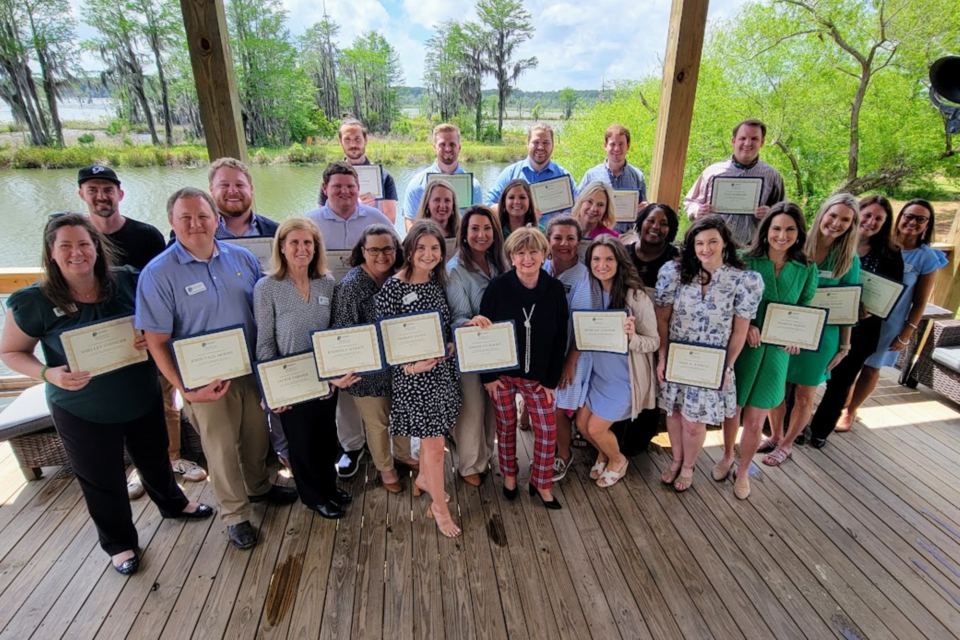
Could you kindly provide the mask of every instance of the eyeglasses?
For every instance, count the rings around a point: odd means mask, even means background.
[[[374,247],[369,248],[363,248],[364,251],[375,258],[379,257],[382,254],[387,257],[393,256],[396,252],[396,249],[392,247],[380,248]]]
[[[903,220],[907,222],[915,222],[918,224],[923,224],[929,221],[930,218],[926,216],[916,216],[918,215],[908,213],[903,215]]]

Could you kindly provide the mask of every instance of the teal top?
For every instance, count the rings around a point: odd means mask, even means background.
[[[11,294],[7,304],[18,327],[27,335],[40,341],[46,364],[51,367],[65,366],[68,362],[59,336],[64,332],[83,326],[133,314],[138,273],[128,266],[116,270],[116,291],[110,300],[90,304],[76,303],[78,313],[74,315],[65,314],[44,295],[38,283]],[[156,408],[161,399],[157,369],[152,360],[93,377],[82,390],[68,391],[48,383],[45,391],[49,402],[86,421],[111,424],[127,422],[140,418]]]

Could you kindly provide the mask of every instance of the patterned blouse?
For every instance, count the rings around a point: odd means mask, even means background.
[[[320,278],[311,278],[309,299],[305,301],[289,277],[280,280],[267,276],[258,281],[254,289],[254,312],[257,328],[256,358],[261,361],[301,353],[312,349],[311,332],[329,328],[335,283],[333,276],[328,274]]]
[[[375,297],[381,288],[360,265],[350,270],[335,288],[331,326],[336,328],[375,323],[377,319],[375,304]],[[354,397],[391,397],[391,381],[389,369],[382,372],[363,374],[360,380],[344,390]]]

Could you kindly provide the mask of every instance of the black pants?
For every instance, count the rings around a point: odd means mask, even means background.
[[[133,421],[113,424],[91,422],[80,418],[51,403],[51,415],[84,496],[90,514],[97,528],[101,547],[110,555],[138,548],[138,534],[134,524],[127,490],[123,454],[124,445],[139,474],[145,490],[163,517],[178,517],[189,502],[175,480],[168,455],[168,439],[162,403],[158,396],[156,404],[145,416]]]
[[[617,437],[621,453],[626,456],[633,456],[646,451],[651,441],[660,431],[661,412],[659,408],[655,408],[641,411],[635,420],[628,420],[615,423],[611,429]]]
[[[295,405],[279,415],[288,444],[289,458],[300,499],[309,508],[333,500],[337,476],[335,467],[339,451],[336,423],[337,392],[326,400],[313,400]]]
[[[851,351],[832,371],[829,379],[826,384],[826,390],[811,423],[811,438],[826,439],[834,430],[844,407],[850,390],[857,378],[866,360],[877,350],[881,327],[881,319],[872,317],[861,322],[853,331],[851,338]]]

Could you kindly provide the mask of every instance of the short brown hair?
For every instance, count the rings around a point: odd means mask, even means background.
[[[225,167],[241,171],[245,176],[250,184],[253,185],[252,176],[249,169],[246,164],[239,160],[231,157],[223,157],[213,161],[208,170],[208,183],[212,185],[216,174],[219,169]]]
[[[336,161],[327,165],[322,174],[322,184],[326,186],[333,175],[352,175],[359,185],[359,179],[356,170],[348,163],[341,161]]]
[[[529,143],[530,140],[534,131],[543,131],[549,133],[551,138],[551,142],[555,140],[555,136],[554,131],[551,126],[541,123],[537,123],[530,127],[527,133],[526,141]]]
[[[582,227],[578,220],[569,214],[563,214],[552,217],[547,223],[545,235],[548,240],[548,242],[554,228],[560,226],[570,226],[575,228],[578,242],[580,242],[583,238],[583,234]]]
[[[366,139],[368,135],[368,131],[361,121],[355,118],[350,117],[344,119],[340,124],[338,128],[338,139],[342,140],[342,128],[346,126],[355,126],[360,128],[362,132],[364,139]]]
[[[365,258],[363,254],[363,250],[366,246],[367,239],[371,236],[387,235],[392,239],[395,250],[395,260],[391,274],[403,265],[403,254],[401,242],[394,228],[387,225],[386,224],[373,224],[363,229],[357,241],[351,250],[351,254],[349,258],[349,266],[356,267],[365,263]]]
[[[215,215],[219,215],[216,205],[211,195],[206,191],[192,187],[185,187],[176,191],[168,198],[167,205],[167,210],[168,220],[172,220],[175,204],[180,200],[190,198],[199,198],[205,201]]]
[[[605,143],[612,137],[616,135],[622,135],[626,137],[627,144],[631,144],[631,135],[629,130],[624,126],[615,123],[610,125],[606,130],[604,134],[604,141]]]
[[[736,138],[740,128],[744,126],[759,127],[761,130],[762,138],[765,138],[767,131],[766,125],[760,119],[746,119],[737,124],[733,129],[732,137]]]

